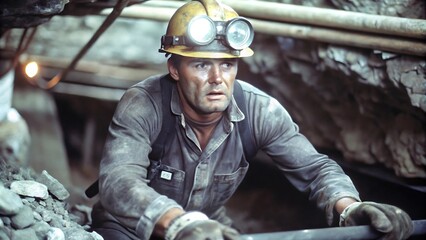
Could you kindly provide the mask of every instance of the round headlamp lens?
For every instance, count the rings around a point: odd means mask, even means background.
[[[226,38],[228,45],[232,48],[237,50],[241,50],[248,47],[252,42],[254,37],[253,29],[251,25],[247,20],[240,18],[238,18],[228,24],[226,32]]]
[[[216,30],[214,22],[208,17],[206,16],[200,16],[191,20],[188,25],[187,36],[191,43],[192,43],[196,45],[206,45],[212,42],[216,36]]]

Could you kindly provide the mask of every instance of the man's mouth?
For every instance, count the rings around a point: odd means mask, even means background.
[[[209,92],[207,95],[208,99],[213,100],[218,100],[218,99],[223,97],[224,95],[225,94],[221,91],[211,91],[213,92]]]
[[[222,95],[225,93],[221,90],[217,89],[213,89],[207,93],[209,94],[207,95]]]

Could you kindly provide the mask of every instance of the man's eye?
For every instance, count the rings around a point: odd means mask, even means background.
[[[206,67],[206,64],[204,63],[198,63],[200,64],[196,64],[195,67],[201,69]]]
[[[233,64],[228,62],[227,63],[223,63],[223,66],[227,68],[229,68],[233,66]]]

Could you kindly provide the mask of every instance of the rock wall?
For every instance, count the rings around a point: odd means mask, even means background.
[[[266,90],[282,102],[299,125],[303,133],[318,147],[328,149],[336,149],[342,152],[345,160],[370,164],[378,163],[390,168],[400,177],[415,178],[426,178],[426,62],[424,58],[378,51],[300,40],[290,38],[258,35],[253,47],[255,51],[254,57],[245,59],[250,72],[256,75],[250,81]],[[304,5],[341,9],[365,13],[425,19],[425,2],[412,0],[398,1],[354,1],[303,1]],[[285,3],[302,4],[298,1],[280,1]]]
[[[424,72],[426,65],[424,60],[408,56],[396,56],[385,58],[386,54],[366,50],[312,43],[279,37],[271,39],[267,36],[261,41],[269,44],[255,44],[254,50],[257,54],[252,58],[246,60],[251,72],[256,74],[256,79],[249,79],[255,84],[259,84],[283,103],[300,127],[302,132],[318,147],[328,149],[337,149],[343,153],[345,160],[362,162],[370,164],[379,163],[393,169],[398,176],[409,177],[426,177],[425,169],[426,159],[425,109],[421,108],[426,96],[413,90],[414,86],[426,84]]]

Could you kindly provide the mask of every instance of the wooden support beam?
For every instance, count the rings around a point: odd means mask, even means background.
[[[369,14],[365,13],[322,8],[296,5],[272,2],[260,1],[246,1],[243,5],[241,0],[222,0],[222,2],[230,6],[241,15],[248,16],[248,17],[274,21],[326,27],[379,34],[384,34],[393,36],[408,37],[426,40],[426,20]]]
[[[249,18],[256,32],[260,33],[335,44],[403,54],[417,56],[426,56],[426,44],[424,40],[418,38],[426,38],[426,21],[419,19],[410,19],[367,14],[337,10],[333,10],[277,3],[258,1],[248,1],[243,4],[239,1],[223,0],[243,16],[250,17],[261,17],[268,20],[262,20]],[[179,6],[185,2],[161,1],[148,1],[147,3],[138,5],[131,6],[123,10],[121,17],[148,19],[159,21],[168,21]],[[106,9],[100,13],[106,16],[112,10]],[[291,12],[293,11],[298,12],[297,17]],[[348,19],[341,23],[340,18]],[[333,20],[328,16],[335,16]],[[347,22],[352,22],[352,24],[347,24]],[[401,26],[405,26],[404,28],[400,29]]]

